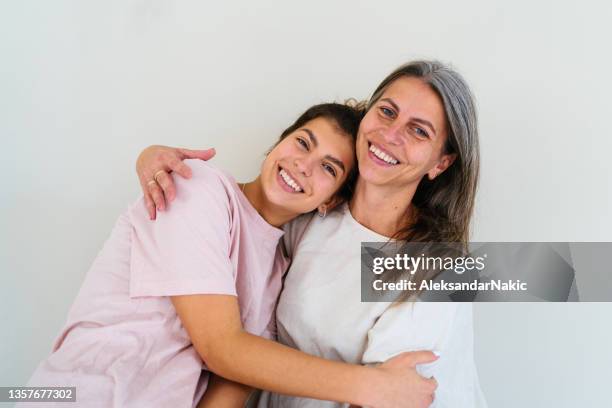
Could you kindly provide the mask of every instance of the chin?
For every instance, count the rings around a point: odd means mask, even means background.
[[[359,167],[359,174],[360,178],[368,179],[378,179],[382,178],[381,169],[376,166],[375,164],[367,162],[367,157],[365,160],[360,162]]]

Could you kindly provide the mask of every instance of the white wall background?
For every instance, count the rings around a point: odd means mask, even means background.
[[[611,7],[607,2],[465,1],[458,2],[362,1],[322,1],[292,2],[276,0],[237,3],[158,0],[53,1],[0,1],[0,291],[0,386],[24,385],[37,362],[47,355],[85,273],[118,215],[139,192],[133,164],[140,149],[152,143],[218,148],[217,164],[232,171],[240,180],[255,175],[263,153],[283,128],[312,103],[350,97],[365,98],[388,72],[404,61],[421,57],[449,61],[470,81],[479,102],[483,163],[474,234],[474,240],[521,241],[612,241],[611,136],[608,123],[612,116],[610,67]],[[483,386],[491,407],[581,407],[610,406],[607,395],[612,339],[612,304],[479,304],[476,308],[477,359]]]

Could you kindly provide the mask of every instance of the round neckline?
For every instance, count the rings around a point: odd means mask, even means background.
[[[378,239],[386,241],[396,241],[396,240],[378,233],[366,227],[357,221],[353,216],[350,210],[350,206],[349,206],[348,202],[343,204],[345,213],[346,213],[350,223],[354,226],[366,233],[371,234],[377,237]]]
[[[231,176],[232,185],[239,198],[243,203],[246,210],[249,212],[251,217],[264,229],[271,234],[278,236],[279,239],[284,233],[284,232],[281,228],[273,226],[264,219],[254,207],[248,199],[235,179]]]

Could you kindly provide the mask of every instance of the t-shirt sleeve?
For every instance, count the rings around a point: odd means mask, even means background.
[[[165,211],[158,212],[156,221],[149,220],[142,198],[129,208],[129,214],[133,228],[130,273],[130,297],[151,296],[170,296],[194,294],[221,294],[236,295],[235,280],[235,272],[229,256],[230,249],[231,209],[227,187],[216,169],[192,163],[193,177],[187,181],[179,177],[174,177],[177,193],[175,200],[170,203]]]
[[[457,309],[457,303],[448,303],[403,302],[392,304],[377,320],[375,324],[368,332],[366,349],[363,355],[363,364],[380,363],[402,352],[424,350],[443,352],[446,345]]]
[[[435,377],[438,383],[433,408],[474,408],[486,407],[479,385],[473,352],[472,304],[468,303],[405,302],[392,305],[380,317],[368,333],[367,345],[362,360],[364,364],[380,363],[402,352],[423,350],[436,351],[441,355],[434,363],[418,365],[417,370],[421,375],[428,378]]]

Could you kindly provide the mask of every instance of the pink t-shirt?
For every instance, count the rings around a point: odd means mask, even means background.
[[[104,247],[95,260],[70,311],[68,320],[56,342],[52,354],[40,364],[29,383],[33,386],[76,386],[77,406],[124,407],[154,406],[178,408],[195,406],[205,389],[208,375],[168,296],[192,294],[224,294],[237,296],[244,329],[252,334],[273,338],[275,304],[281,288],[281,277],[287,263],[277,245],[283,230],[270,226],[253,208],[232,178],[210,164],[194,160],[188,162],[193,171],[193,179],[186,181],[176,176],[177,196],[166,211],[159,212],[156,221],[149,221],[142,198],[135,203],[120,217]]]

